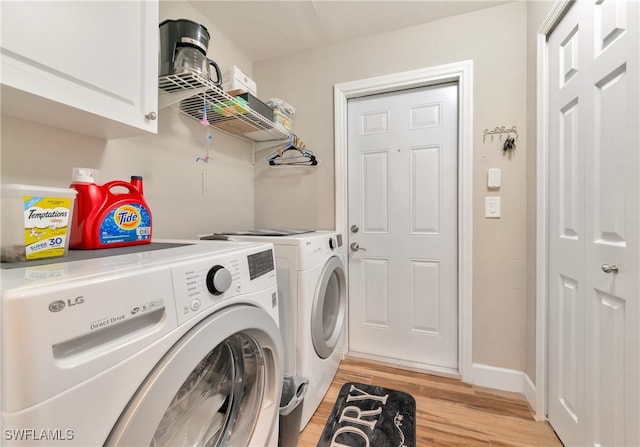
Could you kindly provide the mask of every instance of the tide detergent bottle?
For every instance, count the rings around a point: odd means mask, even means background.
[[[73,211],[69,248],[74,249],[99,249],[144,244],[150,243],[152,234],[152,218],[150,210],[143,197],[142,177],[132,175],[131,182],[115,180],[102,185],[96,184],[97,170],[86,168],[73,168],[73,179],[70,187],[77,191],[76,201]]]

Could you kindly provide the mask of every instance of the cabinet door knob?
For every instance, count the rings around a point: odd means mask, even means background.
[[[156,112],[150,112],[145,115],[145,118],[152,121],[157,119],[157,115]]]

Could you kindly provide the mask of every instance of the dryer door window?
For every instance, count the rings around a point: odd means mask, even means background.
[[[279,399],[282,383],[282,345],[278,327],[271,317],[260,309],[247,306],[235,306],[213,314],[192,328],[169,350],[155,367],[130,401],[112,431],[105,445],[166,446],[184,445],[197,446],[235,446],[266,445],[272,434],[272,427],[277,423],[279,411]]]
[[[333,256],[328,260],[323,269],[316,291],[312,308],[311,323],[311,335],[314,348],[318,356],[322,358],[328,358],[334,351],[340,339],[344,324],[346,308],[346,282],[344,266],[339,257]]]

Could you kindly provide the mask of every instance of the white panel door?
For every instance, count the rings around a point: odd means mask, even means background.
[[[445,84],[354,99],[348,101],[348,170],[350,245],[358,244],[349,250],[349,351],[453,371],[458,370],[457,279],[457,133],[458,94],[457,84]]]
[[[548,419],[566,446],[640,446],[640,290],[639,283],[640,133],[638,2],[619,0],[590,0],[575,2],[549,37],[549,216]]]

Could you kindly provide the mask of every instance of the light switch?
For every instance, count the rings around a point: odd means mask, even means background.
[[[497,168],[491,168],[488,170],[487,183],[488,188],[493,189],[499,189],[501,185],[501,169]]]
[[[501,202],[500,197],[485,197],[485,218],[501,218]]]

